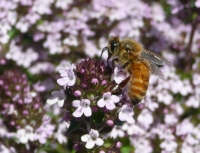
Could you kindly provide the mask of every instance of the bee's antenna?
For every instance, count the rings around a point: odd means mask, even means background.
[[[107,48],[109,47],[104,47],[101,53],[100,58],[101,58],[104,51],[109,49]]]

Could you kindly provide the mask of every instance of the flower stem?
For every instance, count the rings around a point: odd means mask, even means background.
[[[195,31],[199,22],[200,22],[199,18],[200,20],[200,17],[198,16],[197,16],[194,21],[192,25],[192,27],[189,40],[188,45],[185,50],[186,51],[186,55],[187,55],[185,60],[186,64],[185,71],[188,72],[190,71],[191,67],[191,61],[193,56],[191,48],[192,48],[193,39],[194,37]]]

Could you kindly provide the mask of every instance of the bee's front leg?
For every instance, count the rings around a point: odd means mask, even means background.
[[[114,64],[119,62],[119,59],[118,58],[114,58],[112,61],[112,67],[113,67],[116,65]]]
[[[123,65],[122,66],[123,70],[124,68],[125,70],[130,63],[129,61],[127,62]]]

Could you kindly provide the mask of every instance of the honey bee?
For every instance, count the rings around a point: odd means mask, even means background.
[[[107,63],[112,56],[112,63],[118,62],[122,66],[124,70],[130,74],[130,76],[128,77],[122,82],[120,86],[126,86],[127,83],[128,85],[128,95],[133,105],[134,106],[140,103],[144,98],[146,94],[149,84],[150,74],[154,74],[158,76],[162,79],[164,79],[164,76],[158,66],[162,66],[166,64],[172,65],[171,64],[168,60],[167,60],[161,56],[153,52],[146,50],[141,44],[134,40],[129,38],[124,38],[126,39],[121,40],[116,36],[112,36],[109,40],[108,46],[103,49],[101,55],[102,57],[103,52],[108,49],[108,56]]]

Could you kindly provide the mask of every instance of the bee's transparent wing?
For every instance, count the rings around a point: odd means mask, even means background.
[[[150,61],[156,64],[157,65],[164,66],[162,65],[169,64],[167,65],[172,65],[170,62],[160,55],[154,52],[150,51],[144,49],[141,54],[141,57],[148,60],[149,61]]]
[[[149,60],[151,73],[156,75],[163,80],[165,80],[164,75],[158,66],[150,61]]]
[[[129,54],[133,56],[146,66],[151,72],[151,73],[156,75],[163,80],[165,79],[164,76],[164,75],[160,69],[156,64],[155,61],[151,62],[153,61],[146,59],[148,58],[144,58],[142,55],[141,57],[137,56],[132,53]],[[165,64],[164,62],[163,66]],[[161,64],[161,61],[160,62]]]

